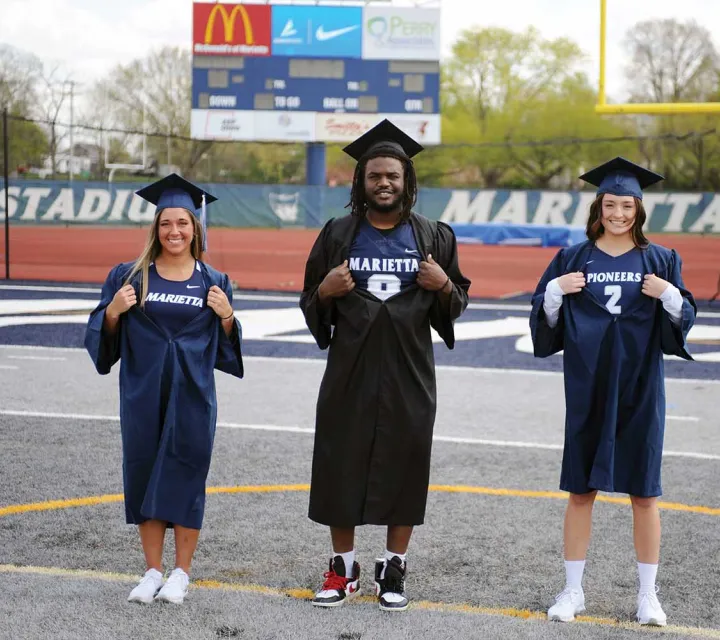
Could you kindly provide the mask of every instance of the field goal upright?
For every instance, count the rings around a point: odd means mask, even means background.
[[[653,115],[700,114],[713,113],[720,113],[720,102],[684,103],[636,103],[608,104],[606,100],[606,57],[607,13],[607,0],[600,0],[600,60],[599,79],[598,102],[595,108],[596,113],[608,115],[646,114]]]

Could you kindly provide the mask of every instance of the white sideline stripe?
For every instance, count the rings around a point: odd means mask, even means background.
[[[88,293],[101,294],[101,288],[64,287],[42,286],[30,285],[32,286],[14,285],[0,285],[0,290],[36,291],[37,292],[57,292]]]
[[[12,365],[11,365],[0,365],[0,369],[9,370],[16,370],[20,367]]]
[[[64,357],[40,356],[31,356],[11,355],[7,355],[8,359],[25,360],[48,361],[65,361],[68,360]]]
[[[449,371],[465,373],[482,373],[494,375],[504,373],[511,374],[537,376],[562,377],[563,373],[559,371],[547,371],[543,370],[461,366],[455,365],[436,365],[436,371]],[[295,364],[320,364],[325,366],[326,362],[325,358],[313,358],[262,356],[243,356],[243,362],[277,362]],[[19,350],[28,350],[73,353],[86,353],[85,349],[81,348],[40,346],[34,345],[8,345],[0,344],[0,349]],[[708,379],[674,378],[665,377],[665,383],[672,383],[703,385],[720,385],[720,380]]]
[[[490,440],[464,437],[444,436],[434,435],[433,441],[461,444],[467,444],[497,447],[534,449],[563,451],[563,444],[554,444],[514,441]],[[30,411],[16,410],[0,410],[0,415],[4,415],[16,417],[29,417],[97,421],[110,421],[119,422],[119,416]],[[218,422],[217,427],[239,430],[245,430],[307,434],[315,434],[315,429],[290,426],[282,426]],[[680,457],[705,460],[720,460],[720,455],[689,452],[664,451],[663,456]]]
[[[35,285],[28,286],[16,285],[0,285],[0,290],[12,290],[46,292],[77,293],[86,293],[101,294],[101,288],[82,288],[45,286]],[[510,303],[478,303],[470,302],[467,309],[479,310],[516,311],[529,312],[532,306],[525,303],[514,304]],[[288,295],[250,294],[238,293],[233,295],[234,300],[250,300],[276,302],[299,302],[299,295]],[[720,318],[720,312],[699,311],[697,317]],[[511,296],[516,294],[506,294]]]

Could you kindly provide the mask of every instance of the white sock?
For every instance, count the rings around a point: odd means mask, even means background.
[[[346,573],[346,577],[350,580],[352,579],[353,567],[355,559],[355,551],[351,549],[351,551],[343,553],[338,553],[333,551],[333,557],[338,556],[342,557],[345,565]]]
[[[394,557],[398,557],[401,561],[403,567],[405,566],[407,553],[403,554],[392,552],[386,549],[384,556],[385,564],[383,567],[380,577],[383,580],[385,576],[385,569],[389,561]]]
[[[566,580],[566,587],[575,590],[582,591],[582,581],[585,565],[585,560],[579,561],[569,561],[565,560]]]
[[[407,553],[403,554],[392,552],[386,549],[385,554],[384,556],[386,561],[390,560],[394,557],[398,557],[402,562],[403,566],[405,565]]]
[[[658,564],[647,564],[638,562],[637,564],[640,583],[640,593],[655,593],[655,584],[658,568]]]

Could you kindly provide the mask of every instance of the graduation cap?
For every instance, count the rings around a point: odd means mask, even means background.
[[[207,229],[206,206],[218,199],[175,173],[173,173],[137,191],[136,194],[155,205],[158,213],[167,208],[183,208],[196,215],[199,208],[203,232],[203,251],[207,251]]]
[[[425,148],[386,118],[384,120],[347,146],[342,150],[359,162],[364,157],[371,153],[376,154],[384,150],[400,157],[410,159],[422,151]]]
[[[618,157],[583,174],[580,179],[598,187],[597,195],[607,193],[618,196],[632,196],[642,199],[644,189],[664,179],[663,176],[642,167],[622,157]]]

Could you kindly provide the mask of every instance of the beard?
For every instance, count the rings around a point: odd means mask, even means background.
[[[401,207],[403,199],[403,193],[394,193],[394,197],[390,200],[381,202],[378,201],[373,194],[366,192],[366,199],[369,208],[379,213],[391,213],[396,211]]]

